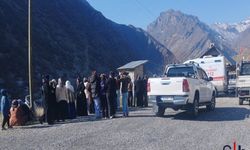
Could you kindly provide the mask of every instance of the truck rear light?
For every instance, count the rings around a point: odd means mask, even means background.
[[[186,78],[185,80],[184,78],[182,86],[183,90],[183,92],[189,92],[190,91],[189,86],[189,84]]]
[[[148,82],[147,85],[147,92],[150,92],[151,91],[150,82]]]

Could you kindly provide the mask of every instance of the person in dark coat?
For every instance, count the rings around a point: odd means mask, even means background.
[[[142,107],[143,105],[143,81],[142,81],[140,76],[138,76],[137,80],[135,82],[135,93],[137,101],[137,105],[138,107]]]
[[[100,79],[101,77],[100,86],[100,98],[102,110],[102,117],[105,118],[109,118],[109,108],[107,99],[106,95],[107,91],[106,76],[105,74],[101,74]]]
[[[101,113],[100,109],[101,111],[100,102],[100,78],[98,76],[96,71],[92,71],[92,74],[90,78],[91,90],[91,94],[94,101],[95,109],[95,113],[96,119],[102,118],[101,117]]]
[[[56,119],[57,119],[58,109],[58,105],[56,99],[56,89],[57,83],[55,79],[53,79],[49,82],[50,86],[50,96],[48,104],[48,114],[51,114],[48,117],[48,123],[53,124]]]
[[[1,101],[0,110],[2,114],[3,119],[2,120],[2,130],[6,130],[5,125],[7,124],[9,129],[10,128],[11,128],[9,121],[10,109],[10,103],[7,92],[5,89],[2,89],[1,92]]]
[[[44,113],[45,111],[44,115],[40,118],[39,119],[39,120],[41,124],[46,120],[48,121],[48,124],[53,124],[49,121],[51,121],[50,119],[50,115],[52,114],[48,113],[48,108],[50,96],[51,95],[50,92],[49,77],[49,75],[45,75],[47,76],[43,76],[42,81],[42,105],[44,109]]]
[[[145,75],[143,79],[143,105],[146,107],[148,107],[148,101],[147,88],[148,77]]]
[[[85,92],[85,87],[81,77],[79,77],[78,76],[77,81],[76,85],[77,83],[76,96],[76,107],[77,115],[80,116],[86,116],[88,115],[87,108],[87,102]]]
[[[109,110],[110,118],[113,119],[111,118],[115,117],[117,105],[116,104],[116,91],[117,87],[116,80],[114,77],[114,72],[110,72],[109,79],[108,77],[107,84],[107,98],[109,106]]]

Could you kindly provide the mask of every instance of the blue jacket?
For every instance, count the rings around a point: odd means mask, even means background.
[[[4,94],[2,94],[1,101],[0,109],[1,113],[5,116],[8,116],[9,114],[10,107],[10,103],[8,97]]]

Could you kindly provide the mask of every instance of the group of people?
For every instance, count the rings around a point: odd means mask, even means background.
[[[116,114],[116,111],[120,109],[120,98],[122,103],[122,109],[123,117],[128,117],[129,113],[128,107],[132,107],[136,105],[140,107],[147,106],[147,82],[146,77],[142,80],[139,76],[136,81],[133,83],[127,72],[123,72],[123,73],[115,77],[115,73],[111,71],[109,75],[103,74],[98,75],[96,71],[92,71],[91,77],[87,78],[83,78],[78,76],[76,80],[76,88],[74,88],[70,81],[65,79],[61,76],[57,81],[54,79],[50,80],[50,75],[43,76],[42,81],[42,85],[41,89],[42,93],[42,98],[41,103],[44,111],[43,115],[39,117],[40,124],[46,121],[49,124],[54,124],[55,121],[65,121],[65,119],[73,119],[77,116],[87,116],[90,114],[95,114],[96,119],[105,118],[114,118]],[[20,101],[12,101],[12,104],[10,105],[6,91],[7,90],[3,90],[1,99],[1,110],[3,117],[2,129],[6,129],[5,128],[6,123],[10,128],[14,125],[23,125],[29,120],[29,116],[27,111],[28,105]],[[24,115],[19,115],[21,119],[12,123],[10,123],[11,110],[20,113],[20,108]],[[135,101],[133,95],[133,90],[137,100],[137,104]],[[12,113],[14,117],[18,116]]]
[[[12,128],[12,126],[20,126],[25,125],[25,123],[31,119],[30,110],[28,106],[27,102],[23,102],[22,100],[18,99],[19,100],[13,99],[15,100],[10,101],[7,90],[3,89],[1,91],[1,99],[0,108],[2,115],[2,130],[6,130],[5,126],[6,126],[7,123],[8,128]]]
[[[122,99],[123,116],[128,116],[128,106],[127,102],[128,96],[128,87],[130,79],[127,73],[123,73],[119,79],[120,80],[116,80],[114,72],[110,72],[108,76],[104,74],[98,75],[96,71],[93,71],[91,76],[88,78],[83,78],[79,76],[76,81],[76,91],[69,80],[65,81],[63,78],[59,78],[57,83],[53,78],[50,82],[49,75],[44,76],[42,82],[42,97],[43,105],[45,112],[44,116],[39,120],[42,122],[46,120],[49,124],[53,124],[55,120],[59,121],[63,121],[66,119],[72,119],[78,116],[87,116],[88,114],[95,113],[95,116],[97,119],[102,118],[111,118],[115,117],[116,112],[117,108],[117,89],[120,88],[121,92]]]

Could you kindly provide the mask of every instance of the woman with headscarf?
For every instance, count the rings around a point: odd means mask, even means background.
[[[9,117],[10,111],[9,113],[10,107],[10,102],[8,98],[7,91],[3,89],[1,91],[1,103],[0,108],[2,115],[3,119],[2,117],[2,130],[6,130],[5,126],[6,124],[6,122],[9,128],[11,127],[9,123]]]
[[[58,119],[58,121],[61,120],[64,122],[66,118],[68,115],[68,110],[67,95],[67,90],[64,84],[64,80],[61,78],[58,79],[58,84],[56,88],[56,96],[57,102],[59,106]]]
[[[80,76],[79,78],[78,76],[77,81],[76,97],[77,103],[76,101],[77,115],[80,116],[86,116],[88,115],[87,110],[87,104],[85,92],[85,87],[83,82]]]
[[[58,109],[58,105],[56,99],[56,89],[57,83],[55,79],[53,79],[49,82],[50,90],[50,96],[48,104],[48,124],[53,124],[57,116]]]
[[[74,89],[70,82],[71,81],[66,81],[66,85],[65,86],[67,90],[67,94],[69,109],[69,118],[72,119],[76,118],[76,106],[74,93]]]
[[[21,126],[25,125],[26,121],[25,115],[23,110],[22,109],[20,104],[19,104],[17,100],[13,100],[12,103],[12,105],[10,109],[10,125],[13,126]]]

